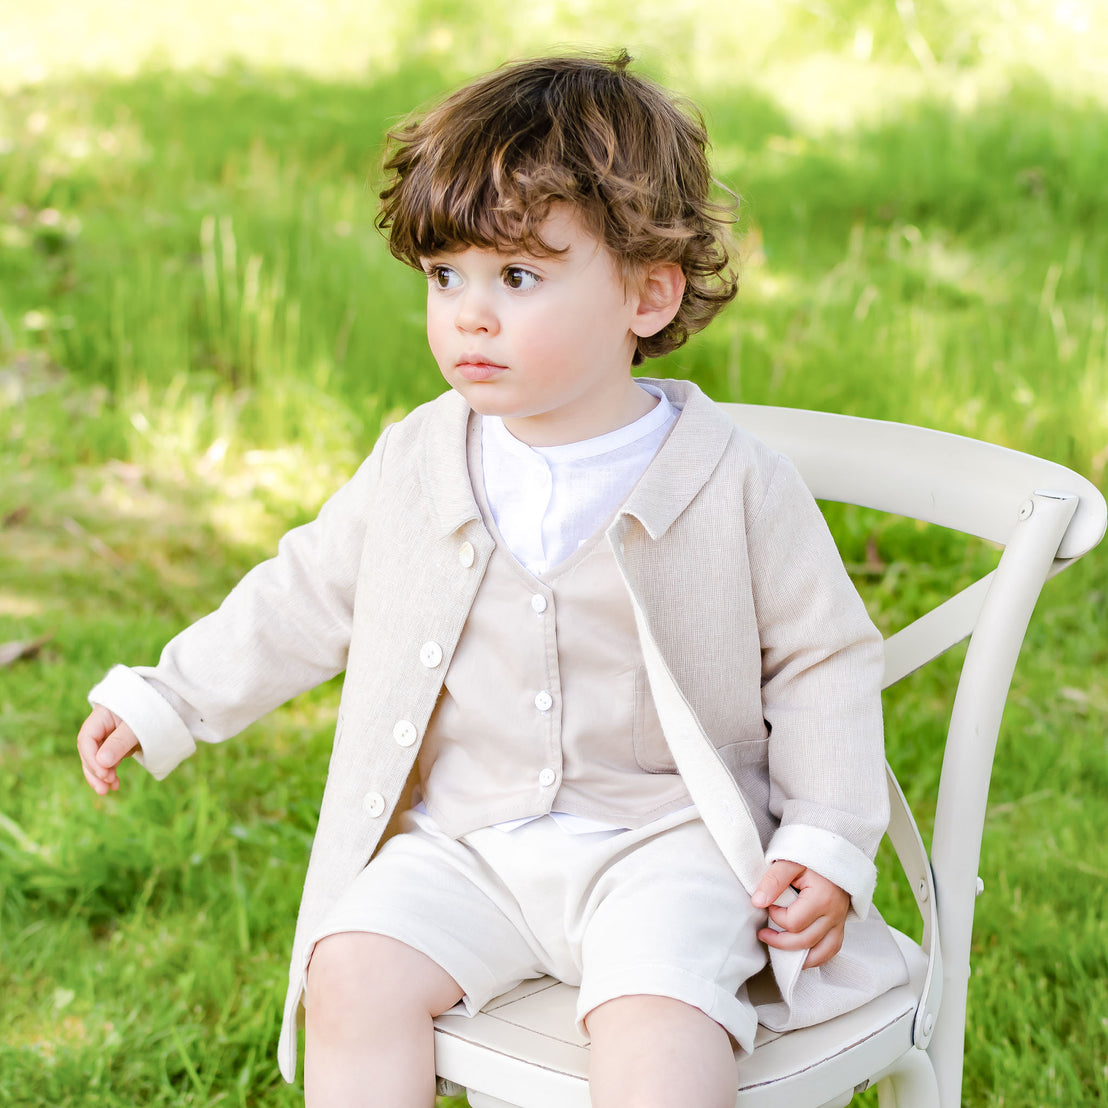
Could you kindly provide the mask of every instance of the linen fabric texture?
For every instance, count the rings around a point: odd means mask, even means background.
[[[827,1019],[907,980],[903,958],[870,902],[877,874],[872,860],[888,819],[880,698],[883,645],[845,571],[818,508],[789,461],[740,429],[691,382],[653,381],[680,410],[678,422],[604,534],[631,602],[666,740],[700,767],[684,781],[708,829],[749,893],[752,857],[808,864],[850,892],[853,910],[842,952],[819,970],[800,970],[803,956],[773,960],[779,994],[757,1008],[761,1022],[781,1030]],[[218,608],[167,643],[157,667],[115,668],[89,696],[131,722],[142,745],[141,761],[156,778],[165,777],[202,742],[222,742],[293,696],[346,670],[331,761],[294,938],[279,1060],[285,1079],[295,1079],[298,1014],[313,937],[330,908],[359,874],[410,801],[416,756],[495,544],[481,517],[467,472],[466,440],[472,414],[462,398],[450,391],[386,430],[355,476],[325,504],[316,520],[285,535],[275,557],[251,570]],[[420,656],[429,642],[441,653],[435,666]],[[736,796],[745,808],[742,820],[732,818]]]

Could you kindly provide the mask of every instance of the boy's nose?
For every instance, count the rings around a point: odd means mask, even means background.
[[[479,290],[468,287],[459,300],[455,320],[456,325],[462,332],[473,333],[481,332],[492,333],[497,329],[496,316],[488,297]]]

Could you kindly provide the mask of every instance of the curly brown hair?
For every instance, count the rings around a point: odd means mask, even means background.
[[[624,51],[610,60],[589,56],[552,57],[509,64],[463,87],[424,115],[411,118],[390,133],[377,226],[387,234],[392,254],[417,269],[421,259],[471,246],[500,250],[521,248],[538,255],[553,253],[539,232],[554,203],[572,204],[589,231],[611,251],[629,283],[653,264],[677,263],[687,282],[677,317],[657,334],[639,340],[633,364],[677,350],[690,334],[703,328],[736,293],[737,279],[729,244],[734,205],[713,202],[705,126],[697,110],[647,79],[628,72],[629,56]]]

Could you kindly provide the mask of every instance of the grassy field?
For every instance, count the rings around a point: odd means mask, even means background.
[[[502,58],[556,46],[628,46],[647,69],[705,108],[720,178],[743,197],[744,290],[714,327],[652,371],[693,378],[716,397],[843,411],[937,426],[1053,457],[1108,487],[1108,79],[1108,15],[1093,1],[742,3],[725,22],[719,4],[642,2],[631,20],[615,2],[546,4],[524,19],[503,0],[488,0],[479,19],[452,4],[244,3],[145,6],[116,0],[95,7],[49,2],[3,13],[0,115],[0,645],[0,710],[0,1104],[31,1106],[294,1105],[301,1095],[278,1078],[272,1055],[298,894],[325,774],[337,688],[326,686],[281,709],[227,748],[205,749],[160,786],[130,766],[121,795],[97,801],[81,780],[73,743],[88,689],[112,661],[150,662],[177,628],[208,610],[289,525],[307,519],[370,447],[382,424],[442,389],[422,336],[422,280],[393,261],[372,226],[380,135],[403,112]],[[965,1103],[973,1107],[1108,1104],[1108,744],[1108,608],[1103,551],[1048,585],[1018,669],[1002,734],[983,853],[967,1046]],[[836,511],[833,525],[876,619],[890,629],[984,561],[913,527]],[[936,745],[951,668],[945,664],[893,691],[887,703],[889,752],[925,824],[938,772]],[[891,916],[905,912],[898,889],[887,890]]]

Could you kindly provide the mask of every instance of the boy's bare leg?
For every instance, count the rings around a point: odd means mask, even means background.
[[[347,932],[326,937],[316,945],[309,968],[306,1013],[305,1100],[308,1108],[433,1108],[435,1093],[433,1018],[456,1004],[463,992],[450,975],[426,955],[395,939],[371,933]]]
[[[692,1108],[734,1108],[737,1091],[737,1073],[730,1036],[720,1025],[698,1009],[671,998],[637,994],[613,999],[591,1011],[585,1021],[591,1040],[590,1091],[593,1108],[672,1108],[675,1104]]]

